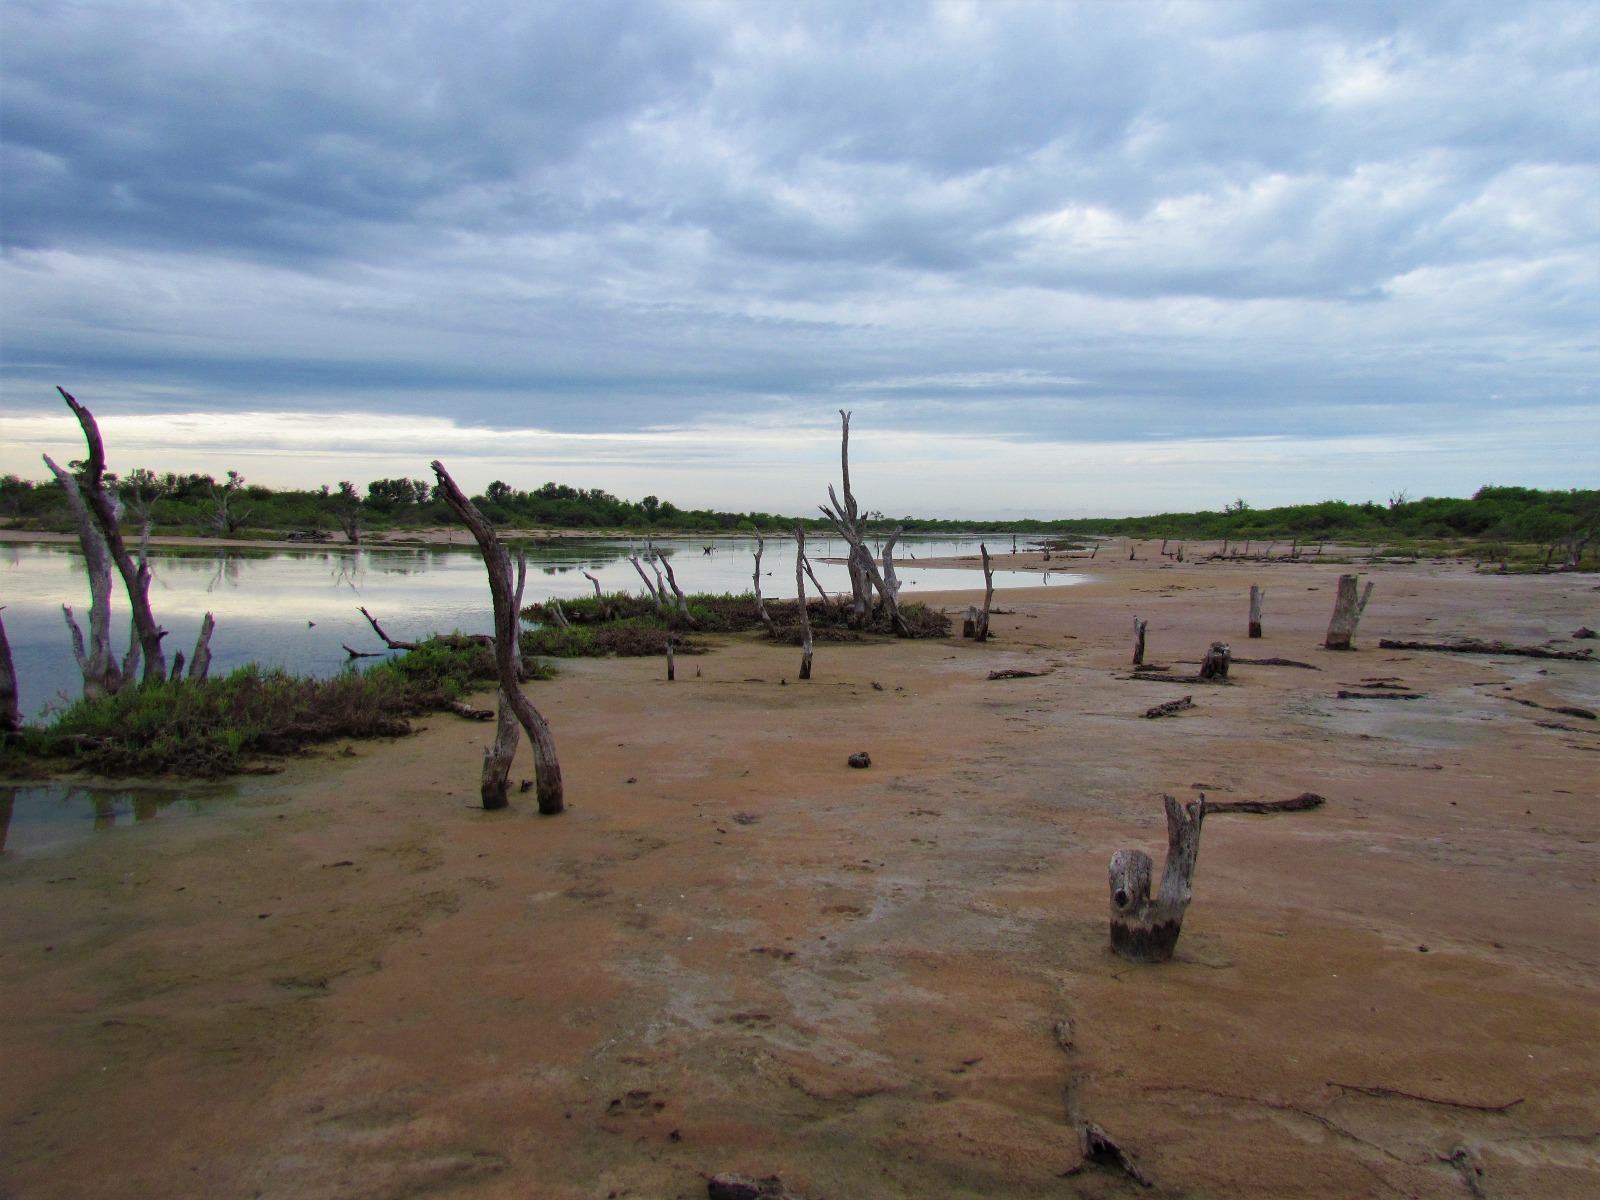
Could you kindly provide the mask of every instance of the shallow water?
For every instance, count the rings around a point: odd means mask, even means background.
[[[7,856],[28,857],[60,851],[96,835],[126,830],[163,816],[193,815],[204,810],[208,803],[230,792],[224,784],[205,788],[115,787],[45,784],[23,787],[0,787],[0,852]]]
[[[384,648],[357,610],[365,605],[395,639],[414,640],[439,632],[492,633],[492,609],[481,559],[473,548],[420,548],[267,550],[154,548],[151,602],[159,621],[172,632],[166,643],[169,658],[179,648],[190,654],[203,614],[214,612],[213,670],[220,674],[252,661],[322,678],[336,673],[350,661],[344,646],[370,653]],[[88,588],[80,553],[70,545],[7,545],[0,547],[0,604],[18,675],[21,709],[30,720],[81,695],[81,677],[74,661],[60,606],[71,604],[82,627],[87,625]],[[529,575],[524,602],[592,595],[593,586],[582,572],[595,576],[606,591],[643,592],[642,584],[626,557],[638,545],[624,540],[565,541],[528,545]],[[656,544],[671,560],[684,591],[748,593],[752,579],[754,539],[661,539]],[[980,570],[918,568],[917,559],[977,554],[978,540],[908,539],[895,552],[904,595],[913,600],[919,591],[982,587]],[[793,593],[793,542],[769,539],[763,562],[762,595],[785,598]],[[849,589],[844,566],[824,561],[847,551],[841,539],[808,539],[808,552],[822,584],[832,592]],[[129,617],[119,581],[113,604],[114,645],[126,649]],[[1042,582],[1037,572],[996,572],[996,588]],[[1066,572],[1049,575],[1051,586],[1081,582],[1086,576]],[[1009,536],[990,540],[1009,548]]]

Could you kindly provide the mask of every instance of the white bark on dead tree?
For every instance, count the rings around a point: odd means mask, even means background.
[[[204,616],[192,657],[190,661],[187,678],[192,681],[203,682],[207,680],[212,659],[210,642],[215,626],[214,615],[208,611]],[[175,665],[174,676],[178,675]]]
[[[897,526],[890,538],[884,543],[881,556],[883,579],[888,593],[892,595],[897,605],[901,588],[895,572],[892,555],[894,546],[903,535],[904,526]]]
[[[520,689],[521,667],[518,633],[522,584],[525,577],[525,557],[518,582],[513,586],[510,557],[490,524],[463,493],[438,459],[431,464],[437,479],[436,494],[469,529],[481,548],[489,579],[495,616],[494,647],[498,672],[501,711],[495,746],[487,754],[481,793],[484,808],[502,808],[508,803],[505,774],[498,774],[498,763],[504,762],[507,773],[515,750],[515,725],[509,723],[505,709],[509,709],[529,737],[534,759],[539,812],[549,815],[560,813],[565,806],[561,772],[550,727]],[[511,734],[502,737],[510,724]]]
[[[658,555],[659,562],[665,569],[668,582],[676,599],[677,608],[680,619],[686,624],[692,626],[696,623],[690,614],[685,595],[677,583],[670,561],[665,555]]]
[[[129,599],[133,622],[144,660],[143,682],[158,682],[166,678],[166,661],[161,642],[166,633],[156,622],[149,604],[150,573],[147,563],[135,564],[127,549],[121,532],[114,498],[107,492],[103,480],[106,463],[103,441],[92,413],[59,386],[58,391],[78,419],[86,439],[88,454],[83,483],[88,505],[104,538],[106,547],[123,580]]]
[[[860,512],[850,485],[848,455],[850,413],[840,409],[842,424],[841,447],[841,470],[844,499],[842,503],[830,483],[828,490],[831,505],[820,505],[820,509],[850,546],[848,561],[852,581],[854,621],[858,625],[865,624],[873,590],[880,595],[897,636],[910,637],[910,629],[900,612],[897,599],[886,586],[865,540],[866,519]]]
[[[647,588],[648,593],[658,606],[664,606],[664,599],[655,583],[653,583],[645,572],[637,554],[632,554],[629,559]]]
[[[125,681],[111,648],[110,631],[111,563],[105,540],[90,512],[74,476],[45,455],[43,460],[61,486],[76,527],[87,573],[91,597],[87,646],[70,607],[63,605],[63,610],[70,632],[74,654],[84,681],[84,697],[91,700],[116,693]]]
[[[825,613],[837,613],[840,607],[829,595],[817,579],[813,568],[809,561],[809,557],[801,553],[800,561],[804,568],[805,573],[815,588],[823,606]]]
[[[1263,637],[1262,619],[1265,589],[1257,585],[1251,585],[1249,605],[1248,637],[1254,639]]]
[[[1118,850],[1110,862],[1110,944],[1114,952],[1133,961],[1151,963],[1171,960],[1181,929],[1182,921],[1192,897],[1192,884],[1206,804],[1204,794],[1185,807],[1171,796],[1163,796],[1168,832],[1168,850],[1158,897],[1152,900],[1153,861],[1141,850]]]
[[[764,538],[759,530],[756,531],[757,547],[754,556],[753,581],[753,589],[758,611],[758,615],[769,637],[773,636],[773,623],[764,603],[761,588],[761,564],[764,551]]]
[[[976,620],[974,640],[981,642],[988,640],[993,593],[993,577],[991,560],[985,544],[979,543],[985,580],[985,590],[984,605]]]
[[[1358,595],[1358,576],[1354,574],[1344,574],[1339,577],[1334,610],[1325,640],[1325,648],[1331,650],[1350,650],[1357,625],[1373,590],[1373,581],[1368,581],[1364,590]]]

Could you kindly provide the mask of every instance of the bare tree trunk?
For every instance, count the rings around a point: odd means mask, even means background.
[[[976,639],[979,619],[977,606],[970,604],[963,620],[962,633],[964,639]]]
[[[484,749],[484,758],[480,782],[480,792],[483,808],[491,811],[506,808],[509,804],[509,778],[519,740],[519,727],[517,715],[506,699],[502,688],[496,711],[496,732],[493,742]]]
[[[1248,635],[1250,639],[1262,638],[1262,613],[1265,593],[1265,589],[1257,585],[1251,585],[1250,591]]]
[[[1364,591],[1358,596],[1358,576],[1354,574],[1344,574],[1339,577],[1334,611],[1325,640],[1325,648],[1331,650],[1351,650],[1355,630],[1372,592],[1374,582],[1368,581]]]
[[[675,681],[675,654],[673,644],[670,637],[666,641],[665,650],[667,681],[671,682]]]
[[[641,579],[644,583],[651,598],[660,606],[664,606],[664,600],[660,591],[645,572],[637,554],[630,555],[629,560],[635,568]]]
[[[214,615],[208,611],[204,616],[193,655],[190,661],[188,677],[191,681],[202,682],[207,680],[212,657],[210,649],[210,642],[215,626]],[[173,672],[175,679],[178,675],[178,669],[175,663]]]
[[[1199,672],[1199,678],[1204,681],[1227,681],[1231,662],[1231,648],[1227,643],[1213,642],[1202,660]]]
[[[840,410],[842,421],[841,454],[841,469],[844,499],[842,504],[830,483],[828,491],[831,504],[819,507],[851,547],[849,558],[853,592],[853,611],[858,624],[865,622],[873,589],[882,597],[895,632],[902,637],[909,637],[911,632],[899,610],[898,602],[885,585],[872,555],[865,543],[865,519],[861,516],[850,486],[848,460],[848,446],[850,413]]]
[[[602,621],[609,620],[610,614],[609,606],[605,602],[600,582],[596,577],[584,570],[582,574],[593,584],[599,612],[599,616]]]
[[[796,576],[798,603],[798,616],[802,637],[802,658],[798,678],[808,681],[811,677],[813,650],[813,640],[805,591],[804,570],[808,565],[804,554],[805,536],[804,527],[797,522],[796,527],[797,550]]]
[[[147,563],[135,564],[126,547],[118,521],[115,502],[104,487],[105,454],[102,439],[93,415],[64,390],[58,387],[58,391],[79,420],[89,448],[84,482],[90,507],[104,536],[106,546],[123,579],[144,661],[143,682],[160,681],[166,679],[166,661],[161,642],[166,633],[156,622],[148,598],[150,575]]]
[[[1117,954],[1134,961],[1151,963],[1171,960],[1181,929],[1181,925],[1192,896],[1192,884],[1206,804],[1203,796],[1186,806],[1169,796],[1163,796],[1168,827],[1168,849],[1158,898],[1152,900],[1150,893],[1153,871],[1153,860],[1141,850],[1118,850],[1110,863],[1110,946]]]
[[[991,559],[985,544],[979,543],[985,581],[985,594],[983,608],[977,619],[974,640],[981,642],[986,641],[990,630],[990,618],[993,594],[993,579]]]
[[[883,581],[887,590],[897,605],[900,592],[900,585],[895,573],[892,556],[893,548],[903,533],[903,526],[897,526],[890,538],[884,543],[881,556]]]
[[[1144,661],[1146,642],[1147,621],[1134,617],[1134,645],[1132,661],[1132,665],[1137,666],[1142,665]]]
[[[441,462],[435,460],[431,465],[437,479],[436,493],[459,519],[470,528],[483,554],[493,599],[496,632],[494,642],[502,709],[509,707],[528,736],[533,750],[539,811],[547,816],[563,812],[564,794],[560,768],[550,727],[522,692],[520,650],[518,639],[520,584],[513,589],[510,558],[491,525],[460,490]],[[486,764],[482,793],[485,808],[503,807],[507,801],[504,778],[492,779]],[[507,773],[515,748],[514,739],[508,752],[501,754],[501,733],[509,723],[502,712],[496,739],[496,761],[504,757]]]
[[[690,614],[685,595],[678,585],[669,559],[663,555],[659,555],[658,560],[665,569],[668,582],[676,599],[678,614],[685,624],[692,626],[696,623]]]
[[[0,731],[13,731],[19,729],[21,724],[18,687],[13,658],[3,623],[0,618]],[[5,606],[0,606],[1,612]]]
[[[561,609],[557,598],[552,597],[550,601],[550,608],[554,625],[561,630],[567,630],[570,626],[568,621]]]
[[[758,529],[756,535],[758,543],[754,558],[753,581],[753,586],[759,617],[769,637],[773,636],[773,624],[770,616],[765,607],[761,591],[761,565],[764,548],[764,538]]]
[[[124,681],[110,644],[111,563],[105,540],[89,511],[75,477],[46,455],[42,459],[61,485],[76,526],[90,586],[91,600],[87,649],[71,608],[62,606],[71,634],[74,653],[84,680],[85,699],[95,699],[118,692]]]
[[[817,579],[808,557],[801,553],[800,561],[804,568],[805,573],[815,587],[824,608],[825,612],[837,613],[839,607],[828,594]]]

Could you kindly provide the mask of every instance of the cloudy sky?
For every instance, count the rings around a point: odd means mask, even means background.
[[[0,0],[3,257],[0,267],[0,471],[41,478],[40,451],[81,454],[52,385],[62,383],[101,416],[115,465],[243,473],[273,486],[423,473],[436,455],[475,488],[496,477],[527,488],[549,479],[697,505],[799,512],[814,504],[837,457],[837,409],[853,409],[853,475],[864,504],[898,515],[1084,514],[1428,494],[1466,494],[1484,483],[1595,486],[1600,278],[1600,7],[1590,3],[732,3],[150,0]]]

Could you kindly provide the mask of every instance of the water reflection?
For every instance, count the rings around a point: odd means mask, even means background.
[[[205,612],[214,612],[213,671],[220,674],[250,662],[326,678],[350,662],[344,648],[382,650],[357,607],[366,606],[397,640],[417,640],[438,632],[491,633],[493,610],[480,557],[462,545],[417,545],[258,550],[246,547],[152,547],[152,605],[168,636],[167,652],[190,652]],[[35,720],[47,704],[68,704],[82,692],[60,606],[87,602],[87,586],[80,555],[69,544],[10,545],[0,560],[0,600],[17,667],[23,712]],[[531,567],[526,602],[592,596],[594,577],[605,591],[641,590],[628,555],[646,552],[643,541],[560,539],[522,543]],[[653,548],[671,557],[684,590],[740,594],[751,588],[755,539],[731,538],[708,543],[695,539],[660,539]],[[982,587],[978,569],[928,570],[918,564],[931,558],[976,556],[976,538],[902,540],[896,562],[908,597],[927,590]],[[769,538],[763,563],[762,591],[769,599],[789,596],[792,582],[792,542]],[[823,586],[835,593],[848,590],[848,573],[840,560],[848,549],[840,538],[813,538],[813,565]],[[996,586],[1044,583],[1038,573],[996,573]],[[113,630],[125,631],[130,623],[124,597],[113,598]],[[1051,585],[1076,582],[1083,577],[1051,573]]]
[[[225,784],[207,788],[105,787],[68,784],[47,784],[22,787],[0,787],[0,853],[24,857],[61,849],[95,835],[151,821],[176,804],[186,815],[202,811],[205,805],[231,792]]]

